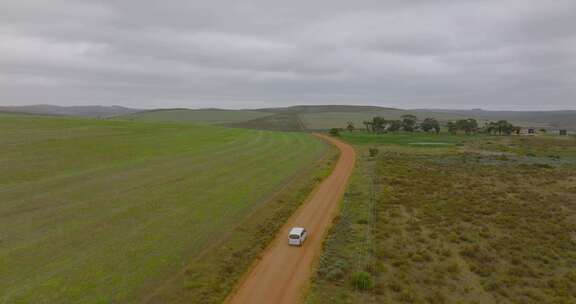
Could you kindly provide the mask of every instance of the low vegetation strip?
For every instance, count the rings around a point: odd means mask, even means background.
[[[133,302],[151,290],[143,287],[156,285],[179,271],[196,256],[203,254],[252,214],[267,204],[268,198],[326,153],[327,145],[307,134],[284,133],[188,125],[20,116],[8,116],[0,118],[0,162],[2,169],[0,182],[0,303],[36,303],[47,302],[72,303]],[[189,266],[191,273],[208,275],[212,268]],[[276,203],[274,208],[283,208],[282,203]]]
[[[442,147],[412,146],[408,143],[390,143],[387,135],[379,143],[375,140],[355,146],[362,154],[357,171],[343,203],[342,214],[327,240],[309,303],[574,303],[576,299],[576,187],[576,146],[572,139],[545,137],[514,138],[495,136],[462,136],[462,145]],[[375,206],[370,206],[371,192],[375,189]]]

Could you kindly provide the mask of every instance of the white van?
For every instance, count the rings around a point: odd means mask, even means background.
[[[289,245],[298,246],[302,246],[303,243],[306,239],[308,234],[306,230],[304,228],[298,227],[293,227],[289,233],[288,242],[289,240]]]

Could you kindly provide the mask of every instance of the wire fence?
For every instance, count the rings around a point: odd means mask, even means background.
[[[376,206],[378,187],[377,178],[374,171],[374,167],[369,165],[363,173],[369,176],[369,190],[368,201],[366,205],[366,213],[367,215],[363,237],[364,241],[357,252],[356,272],[366,272],[370,274],[372,283],[373,284],[368,291],[370,293],[369,297],[371,303],[377,303],[377,292],[375,283],[377,282],[377,261],[374,257],[375,249],[375,244],[374,237],[376,217]],[[365,293],[367,292],[356,289],[359,297],[361,292]]]

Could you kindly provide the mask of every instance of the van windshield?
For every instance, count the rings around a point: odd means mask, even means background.
[[[301,236],[294,234],[289,235],[289,238],[292,239],[299,239],[300,237]]]

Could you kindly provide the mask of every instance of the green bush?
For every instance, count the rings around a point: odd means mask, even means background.
[[[334,136],[339,137],[340,135],[340,130],[337,128],[331,128],[329,132],[331,136]]]
[[[344,276],[347,266],[346,261],[341,259],[337,259],[334,261],[331,259],[325,259],[320,261],[319,274],[326,279],[333,282],[340,281]]]
[[[352,275],[352,284],[354,288],[361,290],[365,290],[372,289],[374,284],[372,276],[367,272],[364,271],[360,271],[355,273]]]

